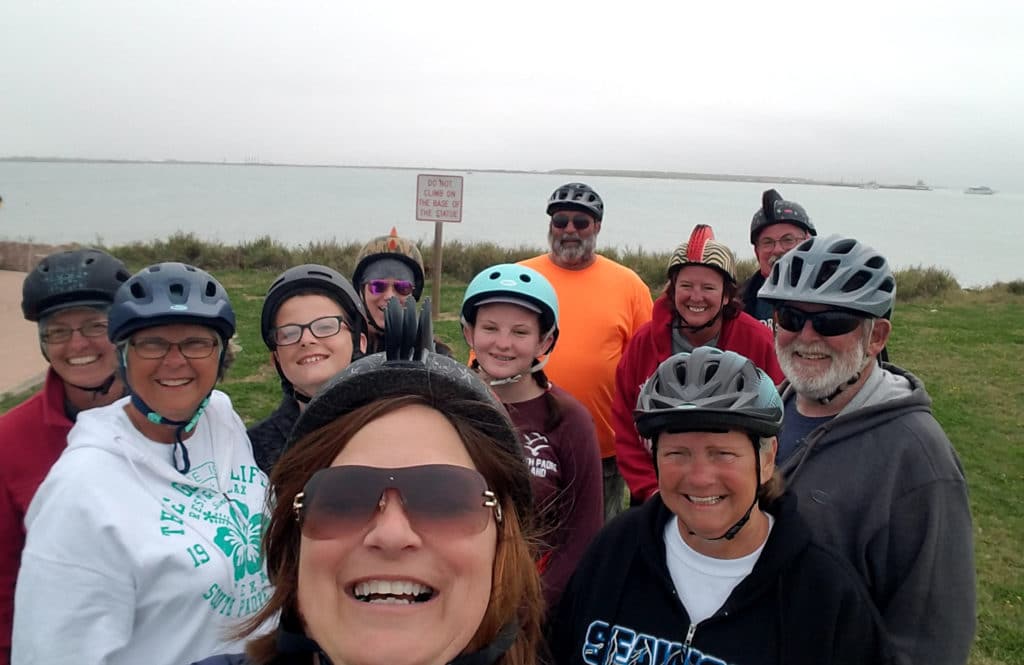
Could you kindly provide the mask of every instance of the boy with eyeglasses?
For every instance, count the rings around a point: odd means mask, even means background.
[[[29,504],[41,482],[66,446],[67,436],[80,411],[112,403],[124,393],[123,385],[116,377],[116,350],[107,337],[108,311],[118,287],[131,276],[121,261],[101,250],[81,249],[55,253],[44,258],[24,279],[22,305],[24,318],[38,324],[40,349],[49,366],[43,388],[27,400],[0,417],[0,584],[0,665],[9,664],[10,657],[14,588],[25,538],[24,519]]]
[[[964,471],[954,448],[931,412],[931,401],[921,381],[910,373],[878,358],[893,328],[890,318],[895,301],[896,282],[888,262],[880,253],[856,240],[835,235],[806,240],[777,261],[758,295],[775,307],[777,357],[787,379],[782,386],[785,417],[779,437],[778,463],[791,492],[797,496],[799,510],[821,542],[847,557],[864,580],[893,641],[906,662],[950,665],[966,663],[975,629],[975,582],[972,526]]]
[[[257,464],[268,474],[284,450],[286,441],[299,415],[311,398],[325,382],[364,354],[367,345],[365,309],[361,300],[350,282],[338,272],[326,266],[315,264],[305,264],[288,269],[273,281],[264,300],[261,317],[261,333],[281,381],[283,396],[280,404],[271,415],[249,428],[248,432]]]
[[[802,206],[794,202],[784,200],[776,190],[770,189],[762,194],[762,206],[754,215],[751,222],[750,238],[758,264],[758,269],[739,289],[745,312],[759,321],[770,329],[774,326],[772,305],[758,298],[758,291],[764,283],[776,261],[787,252],[808,237],[816,235],[816,229]]]
[[[612,408],[617,366],[634,334],[651,319],[653,303],[650,290],[633,270],[596,253],[596,241],[603,223],[604,203],[598,193],[585,183],[568,183],[556,189],[547,202],[549,252],[521,262],[547,278],[557,293],[560,309],[559,353],[553,355],[546,368],[547,376],[585,406],[594,420],[602,460],[605,520],[610,519],[624,510],[628,503],[628,489],[616,463]]]

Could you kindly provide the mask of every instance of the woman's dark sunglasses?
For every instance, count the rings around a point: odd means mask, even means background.
[[[287,324],[273,328],[271,332],[274,342],[278,346],[287,346],[297,344],[301,339],[305,329],[309,329],[312,335],[318,339],[330,337],[339,333],[342,328],[347,326],[342,316],[326,316],[314,320],[306,324]]]
[[[390,287],[393,287],[396,293],[404,297],[412,294],[414,287],[412,282],[405,280],[389,280],[380,279],[376,280],[370,280],[368,283],[370,291],[373,295],[380,295],[386,293]]]
[[[866,318],[862,315],[842,310],[828,310],[820,312],[806,312],[788,305],[781,305],[775,308],[775,320],[778,326],[787,331],[796,333],[801,331],[807,321],[811,322],[813,330],[820,335],[827,337],[837,336],[849,333],[856,329]]]
[[[577,215],[571,218],[571,222],[574,228],[579,231],[586,229],[590,226],[592,219],[584,215]],[[563,214],[556,214],[551,219],[551,225],[556,228],[561,229],[566,229],[570,222],[570,216]]]
[[[473,535],[485,530],[492,511],[498,524],[503,517],[495,493],[487,489],[486,481],[480,473],[470,468],[441,464],[396,468],[382,468],[362,466],[334,466],[316,471],[292,503],[300,522],[303,535],[314,540],[332,539],[360,532],[370,523],[376,513],[383,510],[388,499],[388,490],[395,490],[401,498],[402,509],[416,533],[445,538]]]

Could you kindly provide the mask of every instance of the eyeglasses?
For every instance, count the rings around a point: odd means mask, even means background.
[[[576,215],[571,218],[571,222],[574,228],[579,231],[587,229],[591,223],[591,218],[584,215]],[[561,229],[566,229],[570,222],[570,216],[563,214],[557,214],[551,217],[551,225],[556,228]]]
[[[793,248],[800,242],[806,239],[806,236],[796,236],[791,234],[787,234],[778,239],[770,238],[761,238],[757,243],[758,248],[762,250],[769,251],[773,250],[777,244],[784,250],[788,250]]]
[[[359,532],[371,522],[377,512],[383,511],[387,502],[388,490],[394,489],[401,497],[402,507],[412,527],[417,533],[445,538],[473,535],[482,532],[487,526],[492,510],[498,523],[502,520],[501,509],[495,494],[487,488],[485,478],[475,470],[460,466],[438,464],[398,468],[381,468],[362,466],[334,466],[316,471],[292,503],[304,536],[317,540],[332,539]]]
[[[370,292],[374,295],[380,295],[386,293],[389,288],[393,287],[395,292],[403,297],[412,294],[414,287],[412,282],[405,280],[389,280],[377,279],[368,281]]]
[[[789,305],[781,305],[775,308],[775,320],[778,326],[787,331],[797,333],[802,331],[806,322],[810,321],[815,332],[826,337],[838,336],[852,332],[865,320],[864,316],[854,313],[841,310],[829,310],[812,313],[803,311]]]
[[[288,324],[276,327],[271,330],[272,339],[277,346],[286,346],[296,344],[301,340],[304,330],[308,329],[314,337],[319,339],[333,336],[338,334],[342,328],[349,329],[342,316],[326,316],[314,320],[306,324]]]
[[[217,339],[202,337],[188,338],[178,342],[174,342],[158,337],[148,337],[139,339],[134,339],[129,342],[141,358],[153,360],[164,358],[169,352],[172,347],[177,347],[182,356],[189,359],[202,359],[210,357],[214,350],[220,346]]]
[[[74,327],[60,326],[48,327],[40,336],[43,342],[57,344],[66,342],[70,340],[74,332],[79,332],[83,337],[92,338],[106,335],[108,328],[108,321],[94,321],[86,323],[80,327]]]

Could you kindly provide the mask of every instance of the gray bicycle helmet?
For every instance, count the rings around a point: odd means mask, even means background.
[[[693,352],[674,355],[662,362],[641,389],[634,414],[635,424],[640,435],[653,442],[660,433],[694,431],[711,429],[740,430],[759,437],[775,435],[781,426],[783,411],[781,398],[771,379],[751,361],[740,354],[711,347],[697,347]]]
[[[809,238],[783,256],[775,263],[769,276],[758,293],[758,298],[775,303],[790,301],[834,306],[880,318],[890,317],[895,302],[896,282],[889,263],[878,251],[854,239],[836,235],[823,238]]]
[[[190,471],[191,463],[183,435],[194,429],[209,403],[209,393],[199,404],[190,418],[178,420],[167,417],[149,406],[133,388],[128,379],[127,340],[135,332],[152,327],[174,324],[194,324],[212,328],[222,341],[218,364],[218,379],[225,370],[227,342],[235,333],[235,315],[226,291],[222,285],[206,271],[183,263],[167,262],[153,265],[138,272],[120,287],[110,310],[108,334],[111,341],[119,346],[119,370],[129,390],[132,404],[149,422],[175,427],[172,457],[175,468],[184,475]]]
[[[516,431],[504,407],[469,367],[434,351],[429,298],[425,298],[418,318],[414,299],[408,299],[404,308],[394,298],[389,300],[385,314],[385,351],[367,356],[355,361],[325,384],[309,403],[293,427],[286,448],[290,448],[307,435],[361,407],[388,397],[407,395],[417,395],[425,398],[432,407],[443,413],[457,410],[471,419],[508,454],[509,495],[516,506],[521,519],[532,519],[532,497],[530,476]]]
[[[109,314],[109,339],[116,344],[125,340],[138,330],[167,324],[190,323],[209,327],[216,331],[225,344],[235,333],[235,315],[226,290],[213,276],[201,269],[183,263],[167,262],[153,265],[138,272],[119,288]]]
[[[549,198],[546,211],[549,216],[557,210],[568,209],[580,210],[592,215],[596,221],[601,222],[603,218],[604,206],[602,199],[591,187],[583,183],[568,183],[555,190]]]
[[[366,321],[365,309],[362,301],[350,282],[343,275],[329,267],[317,264],[304,264],[290,268],[277,277],[268,289],[261,312],[261,336],[270,350],[276,349],[276,345],[271,334],[276,314],[282,303],[293,295],[300,292],[318,292],[338,302],[351,322],[351,332],[353,340],[353,350],[358,352],[360,335],[365,331]]]
[[[755,244],[758,236],[763,229],[771,225],[779,223],[790,223],[802,228],[811,236],[817,236],[815,228],[804,208],[795,202],[783,200],[780,194],[775,189],[765,190],[762,196],[762,206],[753,216],[750,229],[750,244]]]
[[[26,320],[36,322],[47,316],[63,309],[78,307],[108,307],[113,303],[115,294],[120,286],[129,279],[131,275],[124,263],[102,250],[85,248],[58,252],[43,258],[24,280],[21,307]]]

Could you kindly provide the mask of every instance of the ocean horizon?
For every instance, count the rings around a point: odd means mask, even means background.
[[[1024,278],[1019,259],[1024,251],[1024,233],[1014,232],[1024,201],[1023,194],[999,192],[991,196],[966,195],[961,189],[867,189],[817,184],[500,171],[464,171],[385,167],[231,165],[170,162],[0,161],[0,239],[51,244],[73,242],[112,245],[151,241],[178,232],[191,233],[210,242],[239,243],[268,235],[291,246],[315,241],[362,242],[396,227],[400,235],[432,243],[435,224],[416,220],[416,175],[435,172],[464,176],[463,222],[443,224],[444,241],[493,242],[503,246],[545,247],[547,227],[545,208],[548,196],[560,183],[585,180],[602,196],[607,210],[597,246],[667,252],[686,239],[694,224],[705,223],[741,258],[752,258],[748,227],[765,188],[776,188],[786,198],[805,206],[820,235],[842,232],[879,249],[895,267],[934,266],[949,270],[964,287]]]

